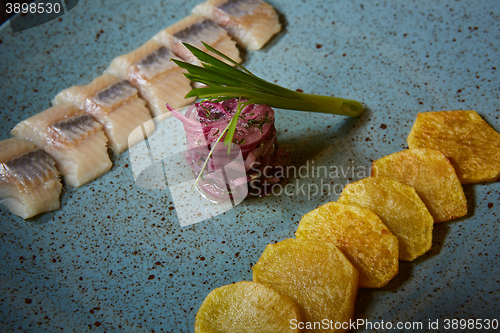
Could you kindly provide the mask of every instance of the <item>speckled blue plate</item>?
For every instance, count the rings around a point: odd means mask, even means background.
[[[117,331],[134,332],[193,332],[196,311],[211,289],[233,282],[252,279],[251,269],[268,243],[292,237],[302,215],[325,202],[337,199],[344,185],[365,176],[372,160],[406,148],[406,138],[419,111],[474,109],[498,131],[500,127],[499,113],[500,61],[500,1],[385,1],[380,3],[351,1],[269,0],[279,11],[284,28],[263,50],[245,53],[244,64],[257,74],[288,87],[313,93],[334,95],[360,100],[369,108],[359,119],[276,109],[279,142],[295,145],[295,166],[332,166],[343,172],[333,177],[309,173],[290,180],[289,194],[247,199],[232,209],[213,218],[184,228],[180,227],[169,190],[145,190],[134,184],[128,152],[113,157],[114,166],[109,173],[78,189],[65,188],[61,196],[61,209],[26,221],[4,210],[0,210],[1,266],[0,331],[53,332]],[[355,316],[376,326],[360,326],[355,332],[452,332],[460,329],[445,329],[446,319],[500,319],[499,243],[500,183],[464,186],[470,211],[467,217],[436,225],[432,251],[413,262],[401,262],[400,273],[383,289],[359,290]],[[0,139],[6,139],[16,123],[47,108],[57,92],[74,84],[85,84],[102,73],[114,57],[133,50],[160,30],[189,14],[197,0],[129,1],[88,1],[82,1],[65,16],[34,28],[13,34],[7,22],[0,30],[0,96],[1,102]],[[396,323],[422,323],[422,329],[396,329]],[[393,330],[375,329],[382,321],[394,323]],[[314,185],[329,184],[316,194]],[[439,330],[428,329],[438,320]]]

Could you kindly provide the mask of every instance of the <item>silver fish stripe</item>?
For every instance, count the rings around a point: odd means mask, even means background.
[[[155,51],[151,53],[136,64],[137,69],[145,76],[150,80],[158,74],[176,67],[175,63],[169,60],[175,56],[171,50],[164,46],[161,46]]]
[[[133,96],[139,91],[132,86],[128,80],[123,80],[118,82],[104,89],[99,91],[94,95],[93,99],[96,103],[100,105],[108,108],[112,108],[116,104],[128,99]]]
[[[55,162],[50,155],[48,155],[43,149],[37,149],[0,164],[0,179],[4,181],[15,181],[26,187],[35,186],[48,180],[59,174],[59,173],[55,166]]]
[[[52,129],[65,141],[69,142],[73,142],[85,139],[87,137],[92,134],[97,130],[101,129],[103,127],[98,122],[94,120],[92,116],[88,114],[85,115],[75,116],[67,118],[56,122],[51,125]]]
[[[200,22],[194,24],[174,34],[174,37],[184,42],[191,43],[191,44],[195,43],[199,43],[200,40],[203,40],[203,37],[210,34],[217,34],[220,30],[225,31],[212,20],[207,19]]]
[[[153,65],[153,64],[165,59],[169,60],[173,55],[173,53],[168,49],[164,46],[161,46],[161,47],[141,60],[138,65],[146,67]]]
[[[262,2],[258,0],[228,0],[228,1],[221,5],[217,7],[217,8],[226,13],[232,16],[241,16],[248,15],[248,8],[251,7],[257,6]]]

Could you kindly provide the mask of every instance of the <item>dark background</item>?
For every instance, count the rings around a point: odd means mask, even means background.
[[[17,4],[28,4],[36,2],[45,3],[50,3],[54,4],[57,3],[61,4],[61,9],[59,13],[55,13],[49,14],[45,13],[27,14],[22,13],[15,17],[15,21],[11,21],[11,27],[14,32],[22,31],[47,22],[65,14],[65,8],[68,12],[78,4],[79,0],[42,0],[38,1],[22,0],[0,0],[0,24],[3,24],[7,20],[17,14],[13,13],[7,14],[7,3]],[[64,1],[64,7],[62,4]]]
[[[29,3],[33,2],[35,1],[23,0],[0,0],[1,7],[0,18],[0,24],[2,24],[12,16],[15,14],[7,14],[6,5],[6,3],[20,3],[18,4]]]

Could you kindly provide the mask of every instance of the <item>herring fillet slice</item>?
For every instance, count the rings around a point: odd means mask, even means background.
[[[144,100],[139,97],[137,89],[131,86],[129,81],[120,79],[113,75],[107,74],[95,78],[90,84],[78,86],[73,86],[62,91],[54,98],[53,105],[57,105],[63,103],[71,103],[80,109],[90,114],[100,123],[104,126],[104,131],[109,140],[109,145],[116,154],[119,154],[128,148],[129,143],[128,138],[131,132],[137,127],[151,119],[150,113]],[[154,130],[153,126],[147,129]]]
[[[208,51],[202,43],[203,42],[211,46],[229,57],[238,63],[242,60],[240,57],[238,48],[236,46],[236,42],[231,39],[227,31],[208,18],[196,15],[190,15],[156,34],[153,39],[160,43],[168,46],[174,53],[185,61],[197,65],[201,65],[200,61],[181,43],[188,43],[208,53]],[[212,54],[217,58],[226,62],[226,60],[221,58],[217,55]]]
[[[193,12],[195,14],[207,17],[214,21],[228,31],[229,35],[236,40],[239,45],[249,50],[259,50],[269,41],[272,36],[281,30],[281,25],[277,14],[273,7],[267,3],[261,0],[209,0],[194,7]]]
[[[78,109],[83,110],[85,109],[85,102],[88,97],[93,95],[100,90],[113,84],[119,81],[117,77],[113,75],[103,74],[105,75],[100,76],[87,85],[75,85],[61,91],[56,95],[52,101],[52,105],[64,104],[65,103],[70,103],[77,107]]]
[[[87,114],[71,104],[59,104],[37,114],[19,123],[11,132],[14,137],[31,141],[38,147],[46,151],[55,161],[58,169],[68,184],[74,187],[78,187],[95,179],[109,171],[112,165],[107,150],[107,139],[102,129],[102,125],[93,119],[91,115]]]
[[[178,59],[167,46],[154,40],[150,40],[133,51],[115,58],[105,72],[107,74],[111,74],[123,80],[128,80],[133,86],[139,90],[141,96],[147,103],[147,105],[154,117],[167,113],[166,103],[170,104],[174,108],[179,108],[187,105],[193,102],[194,98],[185,98],[186,94],[192,89],[190,81],[183,75],[184,71],[174,63],[171,59]]]
[[[42,213],[58,209],[60,206],[60,202],[59,198],[62,187],[59,177],[59,171],[56,169],[54,160],[44,151],[38,148],[32,142],[15,138],[0,141],[0,202],[9,210],[14,214],[26,219]]]

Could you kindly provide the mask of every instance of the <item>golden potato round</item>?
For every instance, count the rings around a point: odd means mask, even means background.
[[[355,300],[358,287],[358,272],[344,255],[334,244],[329,242],[304,239],[287,239],[277,243],[268,245],[259,260],[253,268],[253,281],[266,285],[289,297],[299,306],[303,322],[292,322],[292,327],[302,328],[304,332],[348,332],[347,324],[353,317]]]
[[[295,234],[297,238],[320,239],[330,241],[337,245],[351,262],[359,270],[359,287],[368,287],[375,288],[384,286],[398,273],[399,265],[398,256],[399,258],[398,240],[384,224],[377,215],[368,209],[357,206],[335,202],[329,202],[306,214],[302,218]]]
[[[372,169],[372,176],[382,176],[394,179],[404,184],[414,187],[417,193],[427,207],[429,211],[434,218],[435,223],[442,222],[467,215],[467,204],[463,189],[453,167],[445,156],[439,150],[428,148],[419,148],[417,149],[411,149],[393,153],[373,162]]]
[[[432,235],[434,220],[423,202],[418,195],[413,187],[401,183],[392,179],[384,177],[368,177],[347,185],[344,188],[338,202],[352,204],[371,209],[398,239],[399,243],[399,260],[411,261],[427,252],[432,247]]]
[[[242,281],[215,289],[208,294],[197,313],[195,324],[195,333],[226,333],[230,332],[247,333],[284,333],[301,332],[293,328],[290,323],[294,321],[300,322],[301,318],[299,309],[291,299],[264,285],[248,281]]]
[[[409,148],[434,148],[439,150],[448,158],[455,169],[458,177],[463,184],[468,183],[493,182],[500,178],[500,134],[485,122],[477,112],[469,110],[470,111],[446,111],[419,113],[407,140]]]

